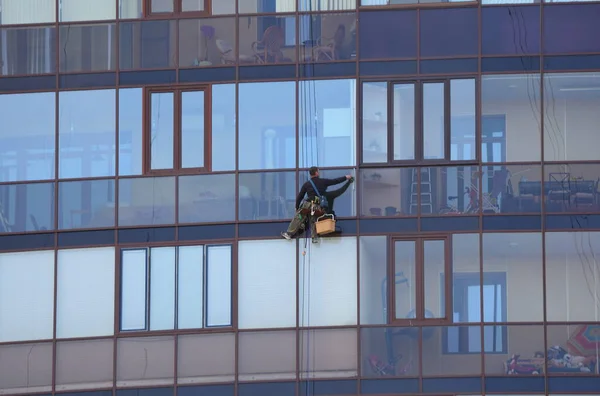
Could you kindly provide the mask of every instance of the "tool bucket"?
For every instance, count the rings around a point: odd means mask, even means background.
[[[334,216],[330,214],[326,214],[318,217],[315,224],[316,226],[316,233],[319,235],[324,235],[336,232],[335,231],[335,226],[336,222]]]

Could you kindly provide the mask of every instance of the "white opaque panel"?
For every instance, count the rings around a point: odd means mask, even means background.
[[[57,297],[57,317],[56,330],[58,338],[106,336],[113,335],[114,331],[114,296],[115,274],[115,251],[113,247],[103,248],[58,250]]]
[[[38,252],[29,252],[0,254],[0,342],[7,342],[46,339],[51,339],[53,334],[54,292],[54,251],[40,251]]]
[[[121,330],[125,331],[132,330],[142,330],[146,329],[147,293],[147,249],[140,249],[138,250],[126,250],[122,252],[121,273]]]
[[[116,19],[116,1],[112,0],[59,0],[59,21],[63,22],[74,21],[112,20]]]
[[[321,239],[320,244],[311,244],[307,246],[307,252],[305,256],[300,255],[300,280],[299,284],[300,308],[300,326],[330,326],[353,325],[357,323],[357,241],[355,237]]]
[[[204,250],[203,246],[184,246],[179,247],[178,258],[178,314],[177,321],[179,329],[199,328],[203,327],[203,274]]]
[[[207,290],[207,296],[206,313],[207,317],[206,326],[229,326],[231,323],[231,264],[232,260],[231,253],[231,246],[207,246],[207,280],[206,284]]]
[[[175,248],[171,247],[165,247],[163,248],[151,248],[150,254],[150,330],[167,330],[174,329],[175,321]]]
[[[238,245],[238,326],[245,329],[250,328],[265,328],[294,327],[296,323],[296,244],[283,240],[241,241]]]
[[[1,11],[0,16],[0,20],[2,25],[17,24],[51,23],[56,21],[55,13],[56,15],[55,0],[0,0],[0,7]]]

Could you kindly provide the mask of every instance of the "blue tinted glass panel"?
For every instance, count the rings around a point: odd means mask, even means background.
[[[415,58],[417,55],[417,15],[416,11],[379,11],[377,12],[360,12],[359,17],[360,39],[360,59],[409,58]]]
[[[296,185],[296,176],[295,172],[265,172],[261,173],[245,173],[239,175],[239,220],[263,220],[290,219],[295,211]]]
[[[600,24],[598,24],[598,17],[600,13],[600,4],[583,4],[581,5],[553,5],[544,7],[544,52],[556,54],[581,53],[600,52],[600,43],[597,39],[600,34]]]
[[[356,80],[313,80],[311,81],[301,81],[299,85],[299,163],[301,168],[307,168],[317,164],[322,167],[349,166],[355,165],[356,144],[355,140],[356,134]]]
[[[142,172],[142,142],[143,92],[141,88],[132,88],[118,90],[119,101],[119,175],[140,175]]]
[[[110,227],[114,225],[115,217],[115,182],[112,180],[97,180],[65,182],[59,183],[59,220],[58,229],[93,228]]]
[[[2,54],[3,62],[0,62],[0,75],[26,75],[51,73],[55,73],[56,63],[56,29],[53,27],[35,27],[31,28],[22,28],[0,29],[0,50]],[[4,15],[8,12],[3,10],[1,19],[4,20]],[[13,2],[13,4],[21,3],[21,1]]]
[[[48,230],[54,228],[54,183],[35,183],[37,184],[0,185],[0,232],[15,232],[38,231]]]
[[[267,83],[245,83],[239,85],[239,146],[245,148],[239,151],[239,168],[243,170],[256,169],[294,168],[296,163],[296,84],[292,82],[269,82]]]
[[[0,164],[0,182],[49,179],[54,177],[55,141],[55,93],[51,92],[40,93],[0,95]]]
[[[59,93],[59,178],[66,178],[111,176],[115,175],[116,103],[116,93],[114,89],[101,90],[65,91]]]
[[[348,60],[352,60],[356,58],[356,14],[352,13],[347,13],[343,14],[320,14],[302,15],[299,17],[300,25],[299,30],[300,62],[324,62]]]
[[[179,65],[181,68],[198,67],[202,68],[225,64],[235,64],[235,57],[237,53],[235,36],[236,32],[236,22],[235,18],[212,18],[210,19],[183,19],[179,21]],[[199,4],[198,0],[185,0],[183,4],[187,2]],[[214,9],[215,5],[223,0],[212,3]]]
[[[124,179],[119,179],[118,212],[118,226],[147,225],[170,224],[175,224],[175,177],[158,177],[156,178],[146,178]]]
[[[211,125],[212,129],[211,146],[212,151],[211,160],[212,162],[211,171],[230,171],[235,170],[236,154],[236,88],[235,84],[219,84],[213,85],[211,90],[212,108]]]
[[[129,22],[121,23],[119,27],[119,65],[120,69],[153,69],[174,67],[176,59],[175,52],[176,47],[177,21],[157,21]]]
[[[356,216],[356,186],[355,181],[351,183],[343,177],[347,175],[355,176],[355,172],[354,169],[342,169],[340,170],[325,170],[320,172],[320,177],[329,179],[344,178],[344,180],[337,184],[328,187],[326,192],[330,209],[335,212],[335,216],[349,217]],[[309,173],[301,170],[299,178],[299,190],[304,183],[308,181]]]
[[[533,54],[540,52],[540,10],[539,6],[525,6],[521,7],[491,7],[482,9],[482,55],[510,55]]]
[[[202,168],[206,167],[205,151],[205,100],[206,100],[204,91],[196,90],[198,91],[186,91],[181,93],[181,102],[180,106],[181,110],[180,131],[181,159],[181,168]]]
[[[60,72],[89,72],[114,70],[116,67],[116,56],[117,38],[115,24],[75,25],[62,25],[59,29],[60,50],[59,54],[60,66]]]
[[[205,175],[183,176],[179,178],[179,222],[183,223],[222,222],[235,220],[235,174],[215,174],[213,175]]]
[[[461,55],[465,56],[478,54],[478,49],[479,45],[478,41],[478,13],[476,8],[458,8],[451,9],[422,10],[420,13],[420,55],[423,57],[435,57],[454,56]]]
[[[264,64],[273,64],[290,63],[296,61],[296,49],[297,41],[301,43],[307,39],[307,35],[302,40],[297,40],[296,30],[296,18],[293,16],[279,16],[272,15],[268,16],[257,16],[239,18],[239,64],[255,63]],[[292,1],[283,2],[277,1],[278,5],[282,5],[286,7],[294,6]],[[239,3],[246,3],[242,1]]]
[[[150,317],[149,330],[169,330],[175,328],[175,292],[176,288],[175,279],[175,265],[176,257],[175,248],[171,247],[150,248]]]
[[[175,134],[174,117],[175,119],[174,106],[175,101],[173,92],[153,92],[150,96],[150,158],[150,166],[151,170],[170,169],[174,168],[174,156]]]

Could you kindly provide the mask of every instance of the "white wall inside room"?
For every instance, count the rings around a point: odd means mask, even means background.
[[[296,244],[282,239],[276,240],[240,241],[238,245],[238,324],[241,329],[295,327],[296,321]]]
[[[57,274],[57,318],[56,331],[59,338],[106,336],[114,334],[115,247],[105,248],[71,249],[58,251]]]
[[[25,252],[0,254],[0,342],[9,342],[29,340],[51,339],[53,335],[54,305],[54,251],[37,251],[35,252]]]
[[[300,249],[299,280],[299,292],[300,326],[338,326],[353,325],[357,323],[357,237],[342,237],[338,238],[322,238],[318,244],[310,244],[307,248],[306,256],[302,255],[303,248]]]

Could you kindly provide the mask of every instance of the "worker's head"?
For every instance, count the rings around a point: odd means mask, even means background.
[[[309,173],[311,177],[319,176],[319,171],[317,167],[314,166],[309,169]]]

